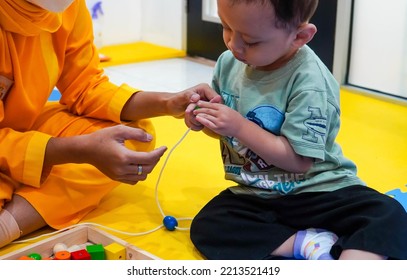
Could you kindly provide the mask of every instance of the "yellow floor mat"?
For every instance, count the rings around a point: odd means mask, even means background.
[[[146,42],[134,42],[134,43],[115,45],[102,47],[99,51],[102,55],[109,57],[111,59],[108,61],[102,62],[102,66],[105,67],[125,64],[139,62],[171,58],[182,57],[186,57],[186,52],[182,50],[172,48],[153,44]]]
[[[394,189],[400,189],[404,192],[407,191],[407,110],[406,103],[382,99],[344,89],[342,89],[341,94],[342,126],[338,137],[338,141],[342,146],[345,155],[357,163],[359,176],[370,186],[382,192],[387,192]]]

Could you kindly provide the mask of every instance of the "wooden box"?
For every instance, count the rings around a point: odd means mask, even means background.
[[[126,248],[126,260],[157,260],[159,258],[135,246],[105,232],[97,228],[84,225],[85,226],[80,226],[55,235],[55,236],[48,238],[31,245],[9,253],[0,257],[0,260],[16,260],[23,256],[33,253],[39,253],[43,258],[47,258],[53,254],[53,247],[58,243],[64,243],[68,247],[79,244],[83,244],[89,242],[106,246],[112,243],[118,243]]]

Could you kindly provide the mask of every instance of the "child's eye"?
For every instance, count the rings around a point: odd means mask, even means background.
[[[245,44],[249,47],[253,47],[258,45],[259,43],[260,42],[248,43],[246,42]]]

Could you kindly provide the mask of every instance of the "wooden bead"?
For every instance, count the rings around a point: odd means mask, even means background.
[[[105,251],[106,259],[109,260],[125,260],[126,258],[126,249],[124,246],[114,242],[104,247]]]
[[[104,248],[102,244],[92,244],[94,245],[90,245],[86,246],[86,248],[87,252],[91,255],[91,259],[94,260],[105,260],[105,252]]]
[[[55,254],[60,251],[68,251],[67,245],[66,245],[63,243],[58,243],[54,245],[53,249],[53,253]]]
[[[19,256],[18,260],[34,260],[34,259],[29,257],[25,255],[20,257]]]
[[[71,258],[71,253],[67,251],[60,251],[58,252],[54,255],[54,259],[57,260],[70,260]]]
[[[80,249],[82,250],[75,251],[71,253],[72,260],[91,260],[91,255],[84,249]]]
[[[28,257],[33,259],[36,260],[41,260],[42,258],[42,256],[40,254],[36,253],[32,253],[28,255]]]

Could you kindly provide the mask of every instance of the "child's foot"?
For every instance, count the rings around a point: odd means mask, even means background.
[[[333,260],[332,256],[330,255],[330,251],[334,243],[337,241],[338,237],[333,233],[322,229],[317,229],[311,228],[306,230],[297,232],[294,243],[294,256],[296,259],[319,260]]]

